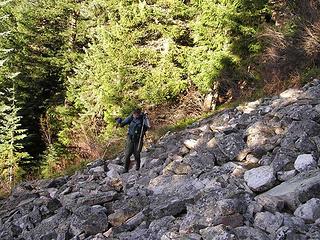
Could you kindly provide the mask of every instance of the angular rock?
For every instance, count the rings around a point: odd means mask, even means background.
[[[222,164],[222,169],[223,169],[229,173],[231,174],[231,176],[239,177],[243,177],[243,176],[246,171],[246,169],[240,165],[235,164],[237,163],[231,162],[229,162],[227,163],[223,165]]]
[[[106,231],[108,228],[108,221],[107,212],[106,208],[103,207],[98,205],[96,205],[91,207],[89,206],[83,206],[79,208],[75,211],[73,216],[71,220],[71,224],[70,227],[74,235],[77,235],[84,232],[85,234],[92,235],[97,234],[97,233]]]
[[[217,138],[217,143],[220,149],[223,153],[224,155],[228,157],[231,161],[235,159],[238,155],[245,147],[245,143],[241,135],[240,134],[232,133],[228,135],[223,135]]]
[[[193,204],[196,198],[197,200],[198,196],[197,193],[191,192],[187,195],[181,195],[180,197],[176,196],[168,197],[170,196],[164,197],[160,196],[162,197],[157,198],[158,196],[151,200],[151,204],[148,208],[144,209],[144,214],[148,216],[151,219],[155,219],[170,215],[175,216],[177,216],[186,212],[187,206],[189,204]]]
[[[235,235],[230,232],[230,231],[226,226],[222,225],[217,225],[217,226],[205,228],[206,229],[201,229],[200,232],[201,235],[204,240],[236,240],[236,239]]]
[[[272,157],[268,155],[264,155],[264,157],[263,155],[259,162],[259,165],[264,166],[270,165],[271,164],[273,159],[272,158]]]
[[[253,164],[253,165],[258,163],[259,161],[259,159],[253,155],[252,154],[248,154],[246,157],[246,163],[249,164]]]
[[[312,198],[304,204],[300,206],[295,210],[294,215],[303,219],[307,222],[315,222],[319,217],[320,219],[320,199],[316,198]]]
[[[59,178],[51,180],[50,181],[46,187],[49,188],[59,188],[63,185],[67,183],[67,178],[65,177],[59,177]]]
[[[310,120],[303,120],[301,121],[296,121],[292,122],[288,128],[287,135],[292,137],[296,137],[299,138],[300,136],[304,136],[305,134],[310,137],[317,136],[320,134],[320,126],[317,122]]]
[[[45,219],[39,224],[34,228],[27,231],[22,232],[20,236],[23,239],[48,239],[47,236],[51,236],[54,237],[53,239],[57,238],[62,235],[66,236],[66,238],[70,237],[72,235],[68,232],[69,224],[69,218],[71,213],[67,209],[62,207],[56,212],[58,213],[54,215]]]
[[[265,195],[260,195],[255,198],[259,205],[260,204],[266,212],[267,211],[274,213],[279,212],[281,212],[284,208],[285,201],[281,199],[281,198],[273,196]]]
[[[243,225],[243,218],[241,213],[244,212],[246,207],[240,199],[223,199],[218,201],[213,198],[215,197],[211,197],[208,199],[201,199],[201,201],[198,201],[196,205],[191,205],[187,207],[187,214],[184,218],[180,225],[179,233],[196,232],[203,228],[216,225],[223,224],[227,226],[236,227]]]
[[[295,169],[300,172],[312,170],[317,168],[317,163],[314,159],[312,155],[313,154],[303,154],[298,156],[294,164]]]
[[[91,206],[96,205],[102,205],[113,200],[117,194],[117,192],[115,191],[110,191],[106,192],[97,194],[93,194],[88,196],[81,197],[77,200],[77,204],[78,206],[89,205]]]
[[[272,168],[277,172],[283,170],[287,165],[292,164],[292,166],[295,160],[298,155],[298,153],[290,148],[280,148],[276,153],[273,160],[271,164]],[[294,169],[293,168],[289,169],[290,170]]]
[[[179,175],[186,175],[190,173],[191,173],[192,169],[190,165],[179,161],[173,161],[163,170],[164,174],[173,173]]]
[[[149,226],[149,230],[153,233],[154,239],[161,239],[162,236],[167,232],[174,227],[175,223],[174,225],[175,218],[172,216],[166,216],[161,218],[160,218],[151,222]]]
[[[117,227],[125,223],[129,218],[133,217],[136,213],[137,212],[133,211],[120,209],[113,213],[108,216],[108,222],[113,226]]]
[[[257,213],[255,218],[254,221],[254,226],[258,228],[271,234],[275,234],[276,232],[281,226],[283,222],[283,218],[281,214],[277,213],[273,214],[269,212],[259,212],[261,213]]]
[[[262,146],[268,143],[270,138],[275,135],[275,133],[273,129],[265,123],[260,121],[251,125],[246,131],[247,139],[247,143],[248,147],[253,148],[258,146]]]
[[[275,240],[289,239],[293,239],[306,240],[307,238],[308,237],[304,234],[300,234],[295,232],[295,230],[286,226],[281,226],[277,231],[275,236]]]
[[[90,168],[89,173],[93,174],[94,173],[104,173],[105,171],[103,166],[96,166],[98,167]]]
[[[268,196],[268,195],[272,196],[277,197],[285,202],[285,206],[294,211],[300,204],[305,202],[314,197],[319,198],[320,196],[320,170],[313,170],[313,171],[301,173],[289,180],[277,186],[262,194],[262,196]]]
[[[244,178],[249,188],[253,190],[254,191],[261,192],[269,189],[274,186],[274,184],[276,180],[275,176],[274,171],[271,167],[267,166],[260,166],[262,167],[255,168],[248,171],[244,173]]]
[[[120,165],[111,163],[110,162],[107,166],[108,170],[113,170],[119,173],[122,173],[124,171],[124,167]]]
[[[244,226],[243,227],[239,227],[234,229],[233,232],[233,234],[235,234],[237,238],[235,239],[244,240],[248,240],[246,239],[255,240],[271,240],[266,233],[265,234],[262,230],[250,227]]]
[[[277,172],[277,176],[278,180],[282,181],[286,181],[294,177],[295,175],[296,177],[297,172],[296,170],[293,170],[289,171],[283,171]]]
[[[183,142],[185,146],[189,149],[193,149],[197,147],[198,143],[198,141],[193,139],[188,139]]]
[[[299,139],[295,142],[295,146],[301,154],[302,153],[310,153],[316,151],[317,149],[316,145],[314,143],[310,137],[306,134],[304,135],[299,137]]]
[[[173,193],[185,193],[192,192],[192,190],[199,190],[205,188],[205,185],[199,180],[195,178],[193,178],[187,175],[161,175],[149,181],[148,189],[154,192],[154,194],[160,194],[165,195],[165,194],[169,195]]]

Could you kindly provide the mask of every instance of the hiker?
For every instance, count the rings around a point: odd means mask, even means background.
[[[124,160],[125,164],[125,168],[124,172],[129,172],[130,158],[133,153],[135,158],[136,164],[136,170],[140,170],[140,153],[142,149],[143,143],[143,138],[145,134],[145,133],[150,127],[149,121],[146,114],[141,112],[141,109],[137,108],[139,109],[135,109],[131,115],[127,117],[123,122],[121,118],[116,119],[118,125],[116,126],[124,127],[125,125],[129,125],[128,132],[127,140],[127,144],[125,152],[125,156]]]

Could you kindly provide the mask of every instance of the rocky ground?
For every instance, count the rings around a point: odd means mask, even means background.
[[[107,162],[99,160],[92,163],[84,170],[72,176],[49,180],[24,183],[16,187],[10,197],[0,202],[0,239],[42,240],[57,239],[89,240],[118,239],[191,239],[195,240],[206,239],[226,240],[249,239],[264,240],[320,239],[320,172],[319,168],[320,142],[320,80],[315,80],[300,90],[290,89],[275,97],[262,99],[236,108],[223,111],[192,125],[179,133],[168,133],[156,144],[142,154],[143,167],[139,172],[132,170],[122,175],[123,167],[119,158]]]

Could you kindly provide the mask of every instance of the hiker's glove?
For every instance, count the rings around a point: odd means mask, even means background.
[[[121,124],[122,122],[122,118],[117,118],[115,119],[117,123],[117,124]]]

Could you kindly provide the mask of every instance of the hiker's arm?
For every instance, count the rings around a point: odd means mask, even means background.
[[[133,116],[131,115],[127,117],[120,125],[120,127],[124,127],[125,125],[130,124],[131,120],[132,122]]]

